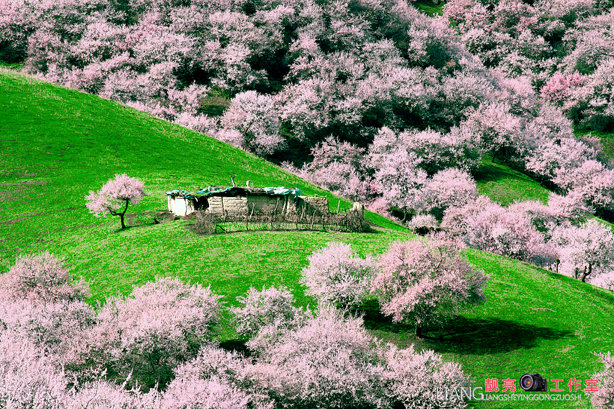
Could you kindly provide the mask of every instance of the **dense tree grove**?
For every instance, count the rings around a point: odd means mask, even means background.
[[[545,0],[526,2],[519,0],[506,0],[494,2],[489,0],[449,0],[444,7],[444,15],[458,31],[465,46],[488,67],[497,68],[511,78],[529,78],[533,86],[541,91],[542,97],[547,101],[562,108],[577,125],[590,129],[605,129],[614,125],[614,112],[612,108],[612,93],[613,79],[611,66],[614,62],[614,37],[612,29],[614,25],[613,3],[608,0]]]
[[[349,316],[329,306],[321,306],[316,313],[293,306],[293,295],[285,288],[251,289],[246,296],[238,299],[240,306],[230,309],[238,333],[248,339],[249,354],[228,351],[221,348],[214,334],[222,309],[220,297],[200,285],[188,285],[177,279],[163,278],[134,289],[130,297],[109,299],[97,312],[83,301],[88,292],[81,286],[72,286],[62,263],[50,254],[21,258],[0,281],[0,408],[87,409],[193,409],[359,408],[386,409],[395,407],[460,409],[467,406],[461,398],[440,402],[435,394],[435,387],[459,388],[469,381],[458,364],[445,361],[431,350],[417,352],[412,347],[401,349],[377,340],[363,326],[362,319]],[[356,255],[346,254],[351,264]]]

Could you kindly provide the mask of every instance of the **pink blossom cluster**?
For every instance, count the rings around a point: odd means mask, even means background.
[[[419,336],[424,327],[442,322],[452,314],[457,313],[462,306],[481,303],[486,300],[482,290],[487,278],[482,272],[475,270],[460,254],[458,246],[452,242],[432,240],[427,243],[417,240],[395,243],[378,260],[377,273],[372,283],[372,290],[378,297],[384,314],[391,316],[394,321],[411,323],[416,326],[416,331]]]
[[[0,300],[11,301],[25,300],[34,304],[41,304],[54,301],[83,301],[89,295],[87,285],[82,281],[73,283],[69,273],[60,260],[48,253],[35,256],[25,256],[18,259],[8,272],[0,276]]]
[[[370,256],[362,258],[355,253],[348,244],[332,242],[322,249],[315,251],[309,258],[309,265],[302,272],[301,283],[307,287],[306,294],[314,297],[320,305],[330,305],[343,309],[353,309],[361,305],[363,301],[367,298],[372,277],[374,262]]]
[[[576,125],[599,130],[611,127],[614,117],[607,105],[611,98],[611,71],[603,67],[611,64],[614,39],[611,33],[614,22],[614,14],[607,2],[588,0],[560,0],[530,3],[514,0],[498,1],[496,6],[488,8],[483,2],[476,0],[450,0],[444,7],[444,16],[460,32],[464,44],[471,53],[479,57],[486,66],[496,68],[511,78],[527,77],[545,100],[561,106]]]
[[[599,387],[597,392],[592,393],[590,397],[592,406],[596,409],[605,409],[614,406],[614,357],[610,353],[599,355],[604,366],[603,370],[594,376],[594,378],[599,380]]]
[[[402,405],[409,408],[436,407],[438,403],[432,388],[438,382],[451,387],[457,387],[465,384],[467,379],[458,364],[443,361],[440,356],[430,351],[416,352],[412,347],[401,350],[389,344],[382,344],[367,332],[359,318],[346,318],[334,309],[324,308],[297,330],[288,331],[262,351],[260,357],[248,372],[260,385],[264,386],[282,407],[328,408],[353,408],[357,407],[384,408]],[[450,408],[464,408],[466,403],[459,399],[447,402]],[[423,376],[409,376],[419,374]]]
[[[271,287],[258,291],[251,287],[246,296],[237,297],[237,301],[241,303],[239,307],[231,307],[230,311],[233,316],[233,322],[238,335],[248,339],[247,346],[254,351],[261,350],[287,330],[296,328],[304,323],[307,318],[311,316],[311,311],[293,306],[294,298],[291,292],[284,287],[280,288]]]
[[[571,88],[581,85],[585,82],[585,77],[577,72],[567,75],[565,75],[557,71],[540,90],[541,96],[548,101],[559,102],[565,100],[568,95]]]

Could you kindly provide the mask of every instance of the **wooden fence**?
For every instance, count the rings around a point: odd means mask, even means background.
[[[256,213],[252,210],[248,215],[213,214],[203,211],[197,211],[191,225],[192,230],[199,234],[209,235],[242,231],[280,231],[285,230],[308,231],[333,231],[362,232],[370,230],[362,212],[350,210],[339,213],[321,213],[312,209],[304,208],[299,213],[291,214],[283,214],[274,211],[269,213]]]

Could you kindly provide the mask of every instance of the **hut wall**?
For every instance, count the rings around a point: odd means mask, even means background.
[[[178,216],[185,216],[190,214],[195,211],[192,201],[185,198],[186,197],[178,196],[174,197],[168,196],[168,210]]]
[[[295,216],[304,212],[309,215],[314,211],[320,214],[325,214],[329,212],[329,206],[327,197],[314,197],[300,196],[296,202],[293,197],[285,196],[272,196],[250,195],[246,197],[241,196],[229,197],[212,196],[207,199],[208,205],[207,212],[215,215],[242,216],[248,215],[253,211],[254,214],[270,214],[274,212],[290,216]],[[182,196],[168,196],[168,210],[178,216],[186,216],[196,211],[195,201],[187,199]]]
[[[240,216],[247,215],[248,209],[248,202],[246,197],[220,197],[214,196],[207,199],[209,204],[208,211],[209,213],[217,215]]]
[[[244,216],[248,214],[248,201],[246,197],[223,197],[224,210],[228,215],[235,216]]]
[[[207,210],[209,213],[217,215],[223,215],[224,213],[223,197],[209,197],[208,200],[209,206]]]

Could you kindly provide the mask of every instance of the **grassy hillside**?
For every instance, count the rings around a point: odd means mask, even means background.
[[[331,207],[337,208],[337,198],[261,159],[215,140],[112,102],[43,83],[4,69],[0,78],[0,105],[3,118],[0,123],[1,151],[0,221],[4,234],[0,247],[0,252],[10,257],[20,252],[28,252],[55,237],[67,235],[57,231],[58,226],[70,233],[87,231],[97,226],[114,227],[118,220],[97,220],[86,212],[84,198],[89,190],[96,190],[117,173],[125,173],[144,180],[149,195],[139,206],[128,210],[140,212],[166,209],[165,191],[175,189],[196,189],[212,185],[229,185],[231,175],[242,185],[249,179],[254,186],[278,186],[299,187],[304,194],[328,195]],[[372,221],[391,228],[399,228],[379,215],[369,214]],[[342,201],[342,209],[352,204]]]
[[[483,162],[481,167],[476,172],[475,177],[479,193],[488,196],[494,201],[502,205],[507,206],[515,201],[536,200],[547,203],[549,191],[532,178],[516,170],[512,169],[507,165],[493,162],[487,157]]]
[[[192,189],[213,184],[227,184],[232,174],[239,183],[249,179],[254,184],[297,186],[305,193],[327,195],[337,203],[333,196],[253,156],[206,137],[123,106],[6,71],[0,71],[0,242],[1,272],[6,271],[18,255],[46,250],[64,258],[71,273],[90,281],[93,304],[111,295],[130,293],[132,287],[150,281],[157,275],[181,277],[187,281],[209,284],[230,305],[251,286],[285,285],[292,289],[300,305],[312,303],[297,280],[310,252],[333,240],[351,243],[360,254],[383,252],[392,241],[414,238],[408,232],[373,214],[370,219],[382,226],[373,233],[289,232],[252,232],[200,237],[185,228],[187,222],[181,221],[153,225],[151,212],[166,209],[164,191],[176,188]],[[588,285],[518,262],[476,251],[467,251],[468,259],[491,276],[486,292],[488,303],[461,315],[451,326],[417,341],[408,328],[393,324],[374,310],[365,311],[365,324],[378,336],[405,346],[409,343],[433,349],[461,363],[481,387],[485,378],[519,378],[523,373],[537,371],[549,378],[588,378],[597,371],[598,361],[591,353],[614,350],[614,295]],[[150,195],[131,211],[134,227],[120,232],[116,218],[95,218],[85,210],[84,196],[120,171],[143,179]],[[505,178],[509,171],[488,163],[482,170],[481,188]],[[536,408],[585,407],[585,401],[579,403],[527,402],[521,407]],[[475,403],[476,407],[510,408],[509,403]],[[224,340],[234,336],[227,325],[219,335]]]
[[[413,4],[415,7],[428,15],[433,16],[442,15],[443,11],[442,10],[444,3],[436,0],[416,0]]]

